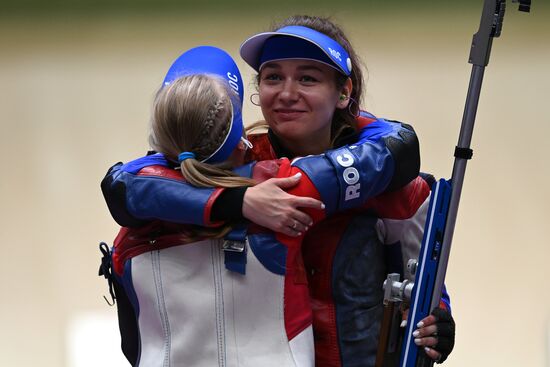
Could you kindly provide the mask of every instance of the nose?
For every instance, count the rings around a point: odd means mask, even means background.
[[[296,102],[299,98],[299,89],[294,80],[287,79],[283,82],[279,96],[280,100],[284,102],[285,103],[292,103]]]

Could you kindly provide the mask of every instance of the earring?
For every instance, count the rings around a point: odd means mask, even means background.
[[[254,93],[250,95],[250,100],[252,104],[256,106],[260,106],[259,99],[259,93]],[[257,96],[257,101],[253,98],[256,98]]]
[[[359,106],[355,100],[356,99],[354,99],[350,97],[350,101],[348,105],[348,110],[349,114],[356,118],[359,116],[361,111],[360,110]],[[352,105],[355,104],[357,109],[357,113],[353,113],[352,109]]]
[[[341,94],[339,98],[340,101],[343,101],[347,99],[347,96],[345,94]]]

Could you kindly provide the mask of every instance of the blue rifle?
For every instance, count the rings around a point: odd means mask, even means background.
[[[421,249],[418,260],[409,260],[408,267],[409,271],[414,277],[414,282],[409,280],[399,281],[399,274],[389,274],[384,284],[385,296],[385,312],[383,324],[391,323],[396,319],[397,311],[396,304],[410,303],[407,326],[401,347],[400,367],[424,367],[433,365],[433,360],[426,355],[423,350],[415,345],[412,334],[418,322],[429,315],[439,305],[449,257],[451,245],[465,173],[467,161],[472,158],[473,152],[470,146],[484,71],[488,64],[493,38],[500,36],[505,10],[506,0],[485,0],[479,30],[474,34],[468,63],[473,64],[459,139],[454,154],[455,158],[451,180],[441,179],[433,185]],[[383,366],[382,349],[390,350],[396,347],[396,328],[383,328],[381,332],[381,346],[377,360],[377,366]],[[512,0],[519,3],[519,11],[530,12],[531,0]]]

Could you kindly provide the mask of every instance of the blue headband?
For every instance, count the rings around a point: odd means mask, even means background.
[[[211,46],[199,46],[186,51],[175,60],[168,71],[164,80],[163,85],[168,85],[175,80],[183,76],[201,74],[212,75],[220,77],[226,81],[229,85],[239,96],[239,100],[230,96],[231,104],[231,125],[228,133],[220,147],[201,162],[208,163],[219,163],[228,159],[233,151],[237,146],[243,133],[243,126],[241,109],[243,101],[244,89],[240,72],[235,62],[228,53],[219,48]],[[188,155],[184,155],[184,160],[191,157]],[[192,154],[192,152],[183,152]]]
[[[185,151],[187,152],[183,152],[178,155],[178,161],[180,164],[187,159],[191,159],[189,158],[195,159],[196,157],[194,153],[193,152],[189,152]]]
[[[307,27],[301,26],[286,26],[274,32],[267,32],[254,35],[241,44],[240,53],[243,59],[252,67],[259,72],[263,63],[270,61],[285,59],[307,59],[322,62],[336,69],[348,77],[351,73],[352,65],[348,52],[335,40],[324,34]]]

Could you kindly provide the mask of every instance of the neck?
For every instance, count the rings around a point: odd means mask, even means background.
[[[330,137],[328,136],[324,140],[316,139],[299,139],[295,140],[286,138],[287,139],[282,139],[274,134],[272,130],[269,130],[268,136],[272,146],[277,156],[291,158],[316,154],[320,154],[331,148],[330,147]]]
[[[306,141],[302,140],[298,141],[292,141],[288,140],[282,143],[286,149],[292,152],[295,157],[301,157],[311,155],[320,154],[324,152],[330,148],[330,140],[325,141],[321,142],[317,140]]]

